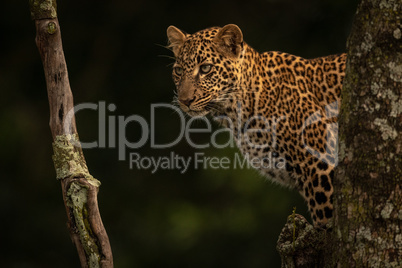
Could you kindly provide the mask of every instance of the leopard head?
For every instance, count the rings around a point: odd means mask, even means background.
[[[175,56],[176,61],[173,66],[173,79],[177,89],[177,97],[176,101],[182,110],[191,116],[203,116],[209,113],[217,113],[224,105],[233,93],[238,89],[239,85],[242,61],[244,57],[244,51],[243,36],[239,27],[230,23],[222,28],[215,27],[206,29],[193,34],[188,34],[173,26],[168,27],[167,34],[169,41],[169,45]]]

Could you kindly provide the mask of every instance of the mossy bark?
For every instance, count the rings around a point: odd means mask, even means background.
[[[294,214],[289,216],[286,224],[281,233],[277,242],[277,249],[281,257],[282,263],[281,268],[322,268],[326,262],[324,258],[322,258],[325,249],[327,233],[325,231],[314,228],[303,216],[293,213]]]
[[[401,34],[402,6],[401,0],[363,0],[358,8],[353,26],[347,43],[348,57],[345,80],[343,85],[341,113],[339,119],[340,164],[337,169],[335,184],[335,214],[334,229],[332,233],[333,245],[329,251],[332,260],[327,266],[348,267],[401,267],[402,263],[402,122],[402,42]]]
[[[330,229],[321,236],[313,235],[317,238],[314,243],[322,243],[322,249],[316,249],[321,254],[312,254],[308,256],[317,256],[306,265],[297,260],[305,256],[296,252],[305,252],[311,246],[303,246],[293,252],[289,250],[282,250],[282,245],[290,245],[291,241],[290,231],[292,224],[288,222],[281,235],[286,241],[278,240],[278,248],[283,260],[282,267],[402,267],[402,58],[402,2],[398,0],[362,0],[358,8],[353,26],[347,44],[348,56],[346,74],[342,92],[342,104],[339,119],[339,165],[336,169],[336,178],[334,182],[334,220]],[[308,229],[308,225],[296,225],[302,235]],[[303,237],[295,237],[296,241]],[[317,234],[324,231],[316,230]]]
[[[30,7],[31,13],[31,17],[33,20],[44,19],[55,19],[57,16],[57,5],[56,0],[29,0]]]

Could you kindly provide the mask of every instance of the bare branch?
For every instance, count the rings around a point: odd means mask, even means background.
[[[97,195],[100,182],[91,176],[88,170],[79,140],[75,122],[73,98],[69,82],[67,68],[64,55],[59,24],[57,19],[56,0],[30,0],[31,17],[35,20],[37,34],[36,43],[40,53],[44,68],[50,109],[50,127],[53,138],[54,161],[57,179],[61,181],[63,197],[68,219],[68,228],[73,242],[76,246],[82,267],[113,267],[112,253],[108,237],[100,216],[97,200]]]

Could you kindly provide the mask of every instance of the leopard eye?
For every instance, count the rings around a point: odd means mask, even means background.
[[[212,65],[210,64],[205,64],[200,66],[200,71],[202,74],[206,74],[210,72],[212,68]]]
[[[179,76],[181,76],[183,72],[183,68],[179,67],[174,67],[174,73]]]

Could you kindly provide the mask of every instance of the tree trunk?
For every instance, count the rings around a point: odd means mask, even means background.
[[[339,119],[339,165],[336,170],[336,178],[334,182],[334,220],[332,229],[321,236],[319,230],[312,231],[309,225],[297,223],[290,217],[278,241],[278,246],[283,262],[281,267],[402,267],[402,114],[402,4],[400,0],[362,0],[358,8],[353,26],[347,44],[348,56],[346,74],[342,92],[342,104]],[[320,250],[316,245],[323,245]]]
[[[402,138],[402,47],[401,28],[402,4],[400,0],[363,0],[359,6],[347,45],[348,58],[345,81],[343,86],[341,111],[339,121],[339,149],[340,162],[337,172],[335,184],[335,219],[333,235],[337,246],[335,256],[340,258],[337,262],[343,267],[401,267],[402,263]]]
[[[108,237],[100,216],[97,200],[97,192],[101,183],[90,175],[82,151],[79,141],[75,122],[73,96],[70,88],[66,64],[63,51],[59,24],[57,17],[55,0],[30,0],[31,15],[36,25],[36,43],[40,53],[44,68],[50,109],[50,126],[53,138],[53,159],[56,171],[56,176],[61,182],[62,192],[68,219],[68,227],[71,238],[76,247],[82,267],[113,267],[112,253]]]

